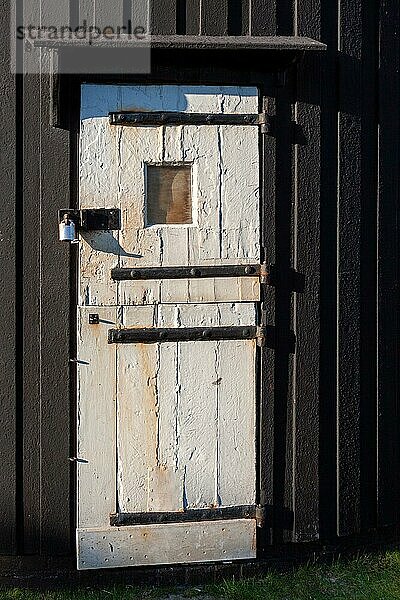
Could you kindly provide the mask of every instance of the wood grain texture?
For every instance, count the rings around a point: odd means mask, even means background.
[[[23,342],[21,350],[24,356],[22,379],[22,388],[24,392],[24,408],[22,417],[23,437],[22,444],[23,472],[22,476],[24,501],[23,532],[23,551],[32,554],[39,553],[41,540],[40,532],[41,518],[40,443],[37,432],[40,431],[40,319],[40,250],[41,242],[36,232],[40,229],[40,216],[36,208],[40,205],[40,157],[38,153],[38,145],[36,136],[32,136],[26,127],[22,129],[24,163],[22,172],[23,180],[23,213],[21,226],[24,243],[23,247],[29,244],[30,252],[23,252],[22,261],[24,271],[31,274],[30,278],[23,277],[22,288],[23,313],[22,318]],[[33,73],[40,72],[40,53],[34,52],[23,54],[24,69],[26,73],[23,77],[23,112],[28,122],[33,122],[41,110],[40,99],[37,92],[40,82],[39,76]],[[32,22],[38,20],[40,5],[27,1],[24,5],[24,18]]]
[[[361,180],[361,149],[362,139],[359,90],[361,83],[361,71],[360,66],[362,33],[361,10],[361,2],[347,0],[341,3],[340,23],[341,29],[340,100],[343,107],[339,117],[339,141],[338,222],[339,235],[338,246],[338,445],[338,535],[346,535],[357,532],[360,527],[360,401],[360,277]]]
[[[158,34],[169,35],[176,33],[177,4],[177,0],[164,0],[160,2],[157,0],[149,0],[150,4],[150,30],[151,34],[156,35]]]
[[[248,519],[231,520],[233,521],[191,523],[137,526],[119,528],[77,529],[78,569],[89,569],[161,564],[204,562],[212,562],[220,560],[236,560],[256,557],[255,541],[256,525],[254,520]]]
[[[41,76],[40,133],[41,147],[40,157],[44,165],[51,164],[57,152],[57,163],[54,167],[53,177],[45,177],[46,170],[42,167],[40,175],[40,315],[47,315],[46,320],[41,319],[40,332],[40,400],[40,430],[40,450],[41,456],[40,479],[40,536],[40,549],[43,554],[66,555],[70,549],[70,465],[68,460],[70,452],[70,433],[66,423],[70,423],[70,390],[69,386],[70,326],[66,317],[70,309],[70,280],[68,267],[60,269],[61,264],[69,265],[69,249],[58,242],[55,232],[48,224],[54,220],[54,199],[63,204],[70,202],[70,137],[68,131],[51,128],[49,121],[50,90],[51,86],[47,53],[42,53]]]
[[[257,36],[264,35],[274,35],[277,33],[276,26],[276,2],[267,2],[264,0],[250,0],[250,33]]]
[[[200,31],[201,35],[205,35],[228,36],[228,0],[219,0],[218,4],[211,0],[200,0],[201,4],[200,23]]]
[[[117,324],[116,307],[95,307],[101,322],[97,325],[89,325],[89,314],[93,309],[89,307],[78,307],[78,331],[77,354],[78,361],[77,428],[77,523],[78,527],[94,527],[108,524],[110,512],[117,511],[116,487],[116,445],[116,348],[107,344],[107,330]]]
[[[3,326],[1,330],[1,350],[0,363],[1,381],[0,404],[3,425],[0,440],[0,445],[3,464],[0,477],[0,484],[3,491],[0,500],[0,520],[2,531],[0,546],[0,553],[15,554],[17,549],[16,514],[17,486],[16,459],[16,384],[14,371],[16,363],[16,308],[15,304],[16,292],[16,272],[15,257],[16,235],[16,167],[13,153],[1,152],[1,185],[6,199],[2,206],[0,216],[2,232],[0,246],[1,263],[4,268],[4,277],[0,294],[3,318]],[[7,102],[1,102],[0,114],[4,123],[3,134],[4,145],[9,148],[16,148],[16,133],[14,125],[16,100],[16,80],[10,71],[9,43],[2,53],[0,63],[2,97],[7,98]],[[6,1],[0,12],[0,23],[5,34],[9,40],[11,3]]]
[[[104,87],[104,98],[100,86],[84,86],[83,91],[81,138],[81,171],[80,198],[81,206],[120,206],[123,222],[121,233],[86,233],[81,249],[81,302],[87,304],[113,304],[117,296],[122,304],[151,304],[157,302],[208,302],[258,299],[259,289],[257,280],[234,279],[230,280],[141,282],[125,281],[118,283],[110,281],[109,273],[116,262],[120,267],[217,264],[225,261],[244,262],[259,261],[259,215],[258,130],[256,126],[232,126],[110,127],[103,114],[120,107],[160,110],[176,110],[239,113],[257,110],[257,94],[254,88],[203,88],[201,95],[198,88],[173,86]],[[191,164],[192,184],[193,224],[186,227],[157,224],[150,226],[146,223],[147,197],[149,192],[148,171],[164,164]]]
[[[319,275],[321,267],[319,262],[320,240],[320,135],[320,99],[319,95],[320,61],[314,61],[312,57],[306,57],[296,73],[299,98],[310,95],[305,86],[311,86],[317,102],[313,104],[299,100],[296,105],[296,122],[306,140],[305,144],[297,145],[295,152],[296,170],[296,183],[294,215],[294,269],[305,277],[305,291],[294,295],[294,326],[296,334],[296,353],[294,361],[295,382],[294,387],[295,408],[294,499],[294,541],[310,541],[319,539],[319,393],[318,389],[319,365],[313,358],[319,351],[320,332],[319,327],[320,286]],[[299,19],[297,25],[299,34],[320,36],[318,1],[300,0],[297,6]]]
[[[254,441],[255,419],[255,348],[254,341],[215,342],[118,345],[118,471],[119,507],[120,512],[171,511],[220,505],[251,504],[255,502],[255,448]],[[181,305],[162,305],[158,307],[123,307],[123,322],[124,326],[149,326],[153,324],[164,327],[231,326],[255,323],[255,307],[251,304]],[[238,362],[246,369],[235,375]]]

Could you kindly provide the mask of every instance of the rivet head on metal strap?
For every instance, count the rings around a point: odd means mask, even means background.
[[[130,275],[133,279],[136,279],[141,277],[141,271],[139,270],[131,270]]]
[[[193,268],[193,269],[190,270],[190,274],[195,277],[199,277],[201,275],[201,271],[198,269]]]
[[[209,337],[211,334],[211,330],[207,329],[203,330],[202,336],[205,338]]]
[[[254,267],[251,266],[247,266],[245,269],[245,273],[249,275],[249,274],[253,274],[255,271]]]

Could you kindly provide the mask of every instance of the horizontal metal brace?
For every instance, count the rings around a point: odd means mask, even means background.
[[[129,280],[143,280],[176,279],[206,278],[225,277],[266,277],[266,266],[257,264],[249,265],[226,265],[190,267],[165,267],[135,268],[114,268],[111,272],[111,278],[116,281]]]
[[[238,326],[234,327],[213,327],[207,328],[203,327],[187,328],[139,328],[111,329],[108,333],[108,343],[146,343],[169,342],[198,341],[240,340],[243,339],[257,339],[260,332],[258,327],[254,326]]]
[[[194,113],[166,111],[162,112],[113,112],[109,113],[109,121],[111,125],[138,126],[186,125],[257,125],[261,125],[264,127],[268,118],[264,113],[260,114],[234,114],[212,113]]]
[[[248,505],[250,506],[238,506],[222,508],[198,509],[192,509],[180,512],[156,512],[134,513],[118,513],[110,515],[110,526],[127,526],[141,524],[149,524],[209,521],[235,519],[256,519],[257,510],[256,506]]]

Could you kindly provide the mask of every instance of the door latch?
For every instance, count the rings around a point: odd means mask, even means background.
[[[107,209],[103,208],[97,209],[61,209],[58,211],[59,237],[60,241],[75,241],[77,232],[80,231],[108,231],[121,229],[121,216],[120,209],[114,208]]]

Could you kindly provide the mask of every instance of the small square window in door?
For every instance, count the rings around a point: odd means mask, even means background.
[[[180,165],[147,165],[146,208],[146,226],[162,224],[193,224],[192,197],[192,169],[191,165],[185,164]]]

